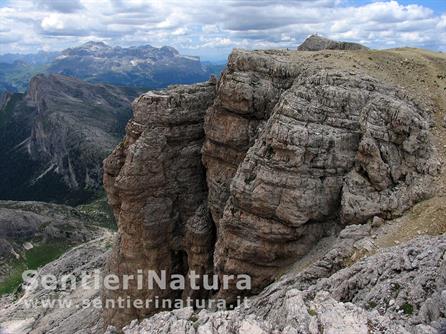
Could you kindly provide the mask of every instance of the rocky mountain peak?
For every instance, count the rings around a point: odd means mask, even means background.
[[[75,55],[82,56],[91,55],[91,56],[100,54],[106,51],[108,51],[112,49],[113,48],[105,43],[106,42],[89,41],[77,47],[67,49],[61,52],[62,56],[66,56]]]
[[[164,46],[160,48],[160,51],[167,55],[176,56],[180,54],[179,51],[172,47],[168,46]]]
[[[329,39],[316,34],[313,34],[308,37],[298,48],[299,51],[310,51],[333,50],[367,50],[368,48],[362,45],[357,43],[345,42],[341,42]]]
[[[111,47],[109,45],[102,41],[88,41],[80,46],[80,47],[85,48],[94,49],[107,48]]]

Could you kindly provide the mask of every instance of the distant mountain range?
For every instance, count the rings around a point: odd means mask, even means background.
[[[199,58],[180,55],[178,51],[171,47],[156,48],[149,45],[126,48],[109,46],[101,42],[89,42],[81,46],[65,50],[49,65],[48,72],[72,76],[93,82],[105,82],[117,85],[132,86],[148,88],[159,88],[176,83],[192,83],[207,80],[212,73],[200,62]]]
[[[101,185],[102,171],[102,160],[118,142],[123,135],[125,126],[131,115],[131,101],[141,92],[135,89],[101,84],[92,84],[73,78],[57,75],[45,75],[39,74],[32,79],[26,94],[20,93],[3,93],[0,97],[0,156],[0,168],[0,199],[49,201],[73,204],[84,202],[96,194]]]
[[[107,83],[119,86],[136,87],[147,89],[163,88],[171,84],[181,84],[194,83],[208,80],[212,74],[219,74],[225,65],[202,63],[198,57],[185,56],[180,54],[176,49],[166,46],[159,48],[148,45],[125,48],[117,46],[113,47],[101,42],[88,42],[80,46],[67,49],[61,52],[42,52],[27,55],[13,54],[0,55],[0,91],[23,92],[32,76],[38,73],[44,73],[61,74],[67,76],[74,77],[94,83]]]
[[[81,46],[67,49],[59,53],[40,53],[33,55],[8,54],[0,56],[0,169],[0,200],[34,200],[73,204],[83,203],[94,197],[101,188],[102,161],[123,136],[125,125],[131,115],[131,101],[145,90],[164,87],[171,84],[207,81],[212,74],[221,72],[223,65],[200,62],[199,58],[180,55],[178,51],[170,47],[155,48],[149,45],[125,48],[109,46],[101,42],[88,42]]]
[[[6,63],[11,64],[17,61],[24,62],[31,65],[41,65],[50,63],[54,58],[60,55],[61,51],[48,52],[42,51],[38,51],[40,52],[30,54],[26,54],[8,53],[0,55],[0,63]]]

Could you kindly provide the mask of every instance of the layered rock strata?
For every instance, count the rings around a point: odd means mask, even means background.
[[[218,235],[214,260],[216,272],[220,274],[236,274],[247,273],[252,276],[254,289],[264,287],[279,271],[306,253],[323,234],[327,224],[340,220],[342,224],[360,224],[375,216],[390,218],[402,213],[416,202],[428,196],[439,167],[429,136],[428,115],[396,88],[370,77],[347,72],[296,66],[294,62],[285,63],[266,54],[255,57],[249,52],[239,51],[232,54],[228,67],[219,84],[216,101],[207,113],[205,125],[206,141],[203,150],[203,160],[206,167],[209,192],[209,207],[218,231]],[[223,297],[234,296],[234,291],[220,291]]]
[[[428,113],[394,84],[342,66],[334,68],[328,60],[309,61],[309,56],[298,52],[234,50],[230,57],[227,68],[217,84],[215,98],[213,86],[209,84],[173,88],[169,90],[144,94],[134,105],[134,119],[129,123],[125,140],[106,161],[104,183],[119,222],[120,236],[109,267],[111,271],[121,273],[147,268],[182,273],[200,267],[202,273],[213,272],[221,276],[231,274],[249,274],[252,278],[252,293],[257,293],[298,258],[306,254],[332,225],[362,224],[374,217],[390,218],[400,215],[415,203],[430,196],[440,166],[430,138]],[[131,309],[121,314],[106,311],[106,322],[121,326],[125,321],[143,316]],[[229,289],[220,289],[217,295],[231,301],[240,293],[232,283]],[[145,291],[145,296],[176,297],[173,291]],[[119,290],[115,296],[126,294]],[[182,297],[189,293],[186,287]]]
[[[200,276],[212,271],[212,258],[215,233],[206,207],[207,193],[204,168],[201,163],[201,149],[204,138],[203,124],[205,111],[212,104],[215,94],[215,82],[190,86],[178,86],[168,90],[144,94],[134,102],[134,114],[127,127],[126,136],[124,140],[104,163],[104,182],[110,202],[118,219],[119,236],[108,266],[108,273],[136,275],[138,269],[147,274],[147,270],[165,271],[167,278],[176,273],[184,275],[193,270]],[[158,287],[150,291],[137,289],[136,282],[132,282],[128,291],[105,291],[104,298],[112,299],[120,296],[149,299],[157,297],[162,298],[208,297],[205,292],[192,290],[188,287],[183,291],[162,290]],[[105,321],[120,325],[124,325],[128,319],[139,318],[150,315],[155,309],[124,309],[110,308],[105,310]]]

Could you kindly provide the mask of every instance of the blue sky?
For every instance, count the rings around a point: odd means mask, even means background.
[[[400,0],[399,3],[403,5],[416,4],[422,5],[429,8],[433,9],[437,14],[441,14],[446,12],[446,0],[420,0],[416,1],[410,0]],[[351,4],[356,5],[360,5],[369,4],[378,1],[370,0],[360,0],[356,1],[349,1]]]
[[[146,44],[157,46],[170,45],[189,55],[198,55],[207,60],[224,60],[233,47],[250,49],[269,48],[295,48],[308,34],[317,33],[331,38],[362,43],[373,48],[388,48],[400,46],[420,47],[446,51],[446,0],[299,0],[96,0],[0,0],[0,53],[16,52],[23,53],[36,52],[40,50],[59,50],[84,43],[90,40],[103,41],[111,45],[128,46]]]

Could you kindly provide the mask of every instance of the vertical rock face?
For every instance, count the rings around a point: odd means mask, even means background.
[[[164,269],[168,278],[173,274],[187,274],[190,269],[201,275],[212,271],[212,258],[215,234],[206,206],[207,192],[205,181],[205,172],[201,162],[201,149],[204,138],[203,124],[205,111],[212,104],[215,93],[215,82],[189,86],[175,87],[168,90],[144,94],[134,102],[134,115],[127,127],[127,133],[124,140],[104,163],[104,184],[118,220],[119,238],[108,266],[108,271],[119,275],[128,274],[136,275],[138,270],[155,270],[159,273]],[[139,290],[132,283],[128,291],[105,291],[104,298],[112,298],[122,296],[149,299],[156,297],[166,298],[207,297],[199,291],[192,291],[187,286],[182,295],[170,290]],[[108,323],[123,325],[130,319],[145,317],[156,310],[116,309],[105,310],[105,318]]]
[[[72,78],[56,75],[37,75],[30,81],[27,97],[35,106],[37,110],[37,116],[32,129],[28,151],[34,159],[48,161],[48,168],[43,174],[54,170],[61,175],[65,184],[72,189],[97,189],[100,183],[101,168],[100,161],[116,145],[118,136],[122,135],[125,124],[130,115],[130,104],[136,92],[117,87],[101,85],[94,85]]]
[[[12,94],[8,92],[2,92],[0,95],[0,110],[2,110],[4,106],[6,106],[9,101],[10,101],[11,97]]]
[[[94,85],[72,78],[56,75],[47,75],[39,74],[31,79],[27,93],[3,94],[0,99],[0,158],[3,162],[0,166],[0,199],[35,200],[70,203],[75,205],[86,201],[102,188],[102,161],[112,150],[121,139],[127,122],[131,115],[131,102],[138,94],[138,90],[107,85]]]
[[[299,63],[266,56],[253,57],[251,53],[240,51],[232,54],[228,67],[219,84],[216,101],[206,116],[206,140],[203,151],[203,160],[207,169],[209,193],[209,206],[218,231],[218,238],[215,254],[215,269],[220,275],[248,273],[252,276],[254,292],[271,281],[278,271],[308,252],[316,240],[320,238],[329,225],[340,219],[343,224],[363,223],[374,216],[389,218],[402,213],[415,203],[429,195],[434,175],[438,172],[439,165],[429,139],[428,116],[395,88],[369,77],[333,70],[321,70],[310,66],[298,67]],[[219,293],[230,300],[236,292],[230,290]]]
[[[110,266],[111,271],[122,273],[138,269],[165,269],[169,272],[185,273],[192,268],[199,268],[200,273],[213,272],[219,275],[248,274],[252,277],[252,294],[260,291],[281,271],[301,256],[305,255],[330,226],[364,223],[372,217],[393,218],[432,193],[434,176],[438,174],[439,167],[429,134],[429,115],[395,86],[359,71],[355,72],[341,67],[335,69],[325,60],[310,62],[307,55],[298,52],[268,51],[249,52],[235,49],[229,59],[228,66],[217,85],[215,99],[213,86],[209,84],[192,86],[143,95],[134,105],[134,119],[129,123],[125,140],[105,162],[105,186],[119,221],[120,235]],[[124,313],[116,314],[106,311],[106,321],[120,325],[136,317]],[[228,289],[221,289],[217,295],[231,301],[240,293],[232,284]],[[174,291],[146,291],[148,296],[175,297]],[[207,172],[201,170],[200,159]],[[212,219],[207,219],[207,209]],[[183,297],[189,293],[186,287]]]

